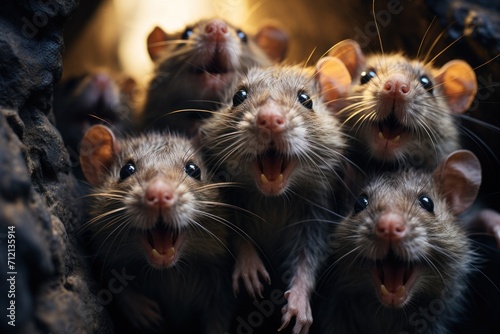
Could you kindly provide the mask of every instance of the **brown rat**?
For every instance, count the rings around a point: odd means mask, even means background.
[[[349,215],[337,225],[332,237],[332,258],[328,269],[331,281],[323,283],[316,315],[322,322],[316,329],[318,333],[448,333],[449,322],[457,319],[460,311],[468,276],[473,267],[474,252],[464,229],[457,216],[468,208],[476,198],[481,181],[481,167],[475,155],[471,151],[461,150],[452,153],[432,172],[411,168],[405,170],[375,175],[359,193],[359,197],[353,202]]]
[[[353,84],[349,97],[345,100],[346,107],[338,114],[344,121],[349,133],[357,139],[354,146],[358,160],[386,165],[396,165],[420,167],[432,170],[446,156],[460,147],[458,126],[453,116],[465,112],[471,104],[477,90],[477,83],[474,71],[465,61],[453,60],[438,68],[419,60],[413,60],[400,53],[364,55],[358,43],[352,40],[345,40],[333,46],[329,54],[342,60],[348,69],[353,79]]]
[[[236,294],[240,289],[240,278],[251,297],[262,296],[263,286],[260,279],[269,282],[272,272],[280,280],[287,303],[283,308],[281,329],[287,327],[292,318],[296,318],[292,333],[307,333],[312,322],[312,318],[309,301],[315,285],[316,273],[327,246],[327,221],[334,219],[330,198],[334,196],[340,165],[344,160],[345,139],[337,120],[332,114],[333,104],[325,104],[325,100],[333,101],[350,86],[350,77],[344,65],[336,59],[325,58],[316,65],[316,70],[297,66],[276,66],[264,69],[254,67],[242,79],[235,90],[231,105],[220,110],[200,128],[200,139],[206,152],[207,160],[218,175],[242,185],[226,192],[227,200],[231,203],[247,210],[261,218],[265,222],[240,213],[236,218],[241,229],[251,237],[252,241],[237,239],[236,246],[237,263],[233,275],[233,287]],[[291,274],[288,280],[282,278],[285,273]],[[270,264],[270,268],[265,265],[267,259]]]
[[[54,92],[54,105],[53,110],[56,125],[72,158],[76,160],[75,165],[78,161],[79,144],[86,130],[93,125],[105,123],[113,127],[115,131],[124,133],[133,130],[133,121],[135,80],[128,76],[115,76],[104,70],[96,70],[82,75],[69,78],[56,85]],[[80,170],[74,169],[79,178],[83,178]]]
[[[239,74],[243,74],[252,66],[270,66],[272,63],[283,59],[287,49],[287,36],[279,28],[269,25],[265,26],[254,36],[249,35],[221,18],[204,19],[186,27],[184,31],[169,35],[157,26],[147,38],[149,54],[156,65],[155,74],[148,87],[146,99],[142,114],[142,128],[168,129],[191,136],[197,134],[197,128],[202,119],[210,116],[211,112],[219,108],[226,89],[230,89]]]
[[[230,321],[232,296],[230,285],[230,263],[227,258],[226,245],[227,228],[219,197],[218,185],[208,183],[208,175],[199,155],[188,140],[168,134],[152,133],[118,140],[110,129],[102,125],[96,125],[87,131],[82,141],[80,158],[84,175],[94,188],[92,193],[91,218],[86,227],[91,233],[90,242],[97,261],[100,265],[101,277],[109,279],[110,271],[121,270],[133,278],[124,291],[116,295],[118,306],[137,329],[176,332],[223,333]]]

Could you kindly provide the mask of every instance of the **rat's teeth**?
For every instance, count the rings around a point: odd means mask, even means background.
[[[405,285],[401,285],[396,292],[396,296],[397,298],[401,298],[405,296],[406,290],[404,286]]]
[[[153,248],[151,252],[152,258],[154,258],[161,257],[157,250],[154,248]]]
[[[277,182],[279,183],[283,182],[283,177],[284,179],[283,174],[280,174],[278,177]]]
[[[267,184],[269,182],[265,175],[263,174],[261,174],[261,181],[263,184]]]
[[[175,249],[176,248],[172,247],[170,248],[169,248],[166,255],[168,258],[173,257],[173,256],[175,253]]]
[[[395,141],[396,143],[400,141],[401,136],[399,135],[393,139],[394,143]]]
[[[389,296],[390,294],[388,290],[387,289],[383,283],[380,287],[382,296]]]
[[[379,132],[378,135],[379,140],[380,139],[384,139],[385,138],[382,132]]]

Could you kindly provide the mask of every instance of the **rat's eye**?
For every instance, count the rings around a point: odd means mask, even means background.
[[[366,195],[361,195],[361,196],[357,198],[354,204],[354,212],[357,213],[361,212],[362,211],[369,205],[368,198]]]
[[[433,201],[429,197],[425,195],[421,195],[418,199],[420,206],[430,213],[434,213],[434,205]]]
[[[246,33],[241,30],[238,29],[236,32],[238,37],[243,43],[247,43],[247,37]]]
[[[248,94],[246,90],[245,89],[241,89],[237,91],[233,97],[233,107],[235,107],[241,104],[248,96]]]
[[[370,70],[361,72],[361,77],[360,82],[362,85],[367,83],[373,78],[376,76],[376,73],[374,69],[368,69]]]
[[[182,33],[181,38],[182,39],[186,40],[190,38],[190,37],[193,33],[193,29],[191,28],[186,28],[184,32]]]
[[[305,92],[301,91],[299,91],[298,96],[297,94],[298,100],[302,105],[308,109],[312,109],[313,107],[313,103],[310,97]]]
[[[432,94],[433,90],[433,85],[430,79],[425,75],[424,75],[420,77],[420,82],[424,89],[431,94]]]
[[[199,167],[193,163],[191,162],[189,162],[185,165],[184,170],[186,173],[186,174],[195,179],[200,180],[201,180],[201,171]]]
[[[120,173],[120,180],[124,180],[136,172],[136,168],[134,164],[132,163],[127,163],[121,168]]]

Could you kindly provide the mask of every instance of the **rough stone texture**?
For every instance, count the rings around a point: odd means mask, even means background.
[[[69,158],[59,134],[50,121],[52,117],[51,111],[53,84],[61,75],[62,30],[63,24],[77,5],[77,1],[49,0],[44,1],[10,0],[0,2],[0,275],[1,311],[0,332],[35,333],[84,333],[109,332],[109,319],[96,298],[97,286],[91,278],[89,268],[84,259],[74,233],[81,220],[81,202],[75,178],[70,172]],[[15,227],[15,269],[7,268],[7,234],[9,225]],[[6,273],[15,270],[15,299],[7,298],[8,289]],[[15,301],[15,327],[10,326],[6,320],[6,310],[11,300]]]

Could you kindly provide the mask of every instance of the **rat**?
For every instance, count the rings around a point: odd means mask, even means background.
[[[281,330],[288,326],[291,320],[295,317],[294,333],[307,333],[313,321],[309,301],[315,285],[317,270],[327,247],[326,232],[334,209],[328,199],[335,194],[341,166],[344,162],[345,139],[337,119],[333,116],[335,103],[325,103],[326,100],[335,101],[349,90],[350,76],[344,65],[337,59],[325,57],[317,63],[315,68],[283,65],[266,68],[253,68],[242,78],[234,92],[232,103],[218,111],[200,127],[200,140],[207,161],[215,177],[241,185],[225,191],[228,202],[253,214],[243,214],[239,210],[235,219],[243,233],[235,237],[235,252],[237,260],[233,274],[233,288],[236,295],[240,290],[241,280],[251,298],[263,297],[264,282],[270,283],[270,267],[283,282],[286,303],[282,308]],[[289,273],[290,279],[283,279],[284,274]]]
[[[450,322],[458,319],[466,289],[469,275],[473,270],[476,256],[458,215],[470,207],[477,195],[481,181],[481,166],[476,156],[469,150],[457,150],[444,159],[433,172],[409,167],[401,170],[375,174],[359,192],[359,197],[351,202],[351,208],[346,218],[338,223],[331,238],[332,255],[328,265],[329,281],[323,282],[314,309],[321,321],[316,328],[316,333],[447,333]]]
[[[136,84],[133,78],[125,75],[119,76],[113,76],[107,71],[101,69],[92,71],[79,76],[71,77],[57,84],[54,91],[53,110],[56,126],[61,135],[71,157],[78,162],[79,145],[86,130],[93,125],[105,123],[113,127],[115,131],[124,133],[133,130],[134,94]],[[76,174],[82,179],[81,171]]]
[[[218,108],[226,90],[231,88],[239,74],[243,74],[252,66],[269,66],[285,57],[288,41],[287,35],[278,27],[270,25],[263,26],[256,35],[250,35],[220,18],[203,19],[174,34],[165,33],[160,27],[155,27],[147,39],[148,51],[156,66],[154,76],[149,84],[142,113],[142,128],[162,129],[166,128],[189,136],[195,136],[200,122]]]
[[[177,333],[189,332],[219,334],[224,332],[229,325],[234,297],[230,288],[231,280],[230,274],[232,264],[229,260],[226,243],[228,222],[225,218],[217,184],[208,182],[209,176],[200,155],[187,139],[166,133],[155,132],[118,139],[110,128],[103,125],[96,125],[87,130],[82,140],[80,159],[84,175],[93,188],[89,222],[84,226],[89,232],[90,245],[98,264],[101,277],[110,279],[112,271],[124,272],[130,278],[122,291],[113,296],[119,308],[137,330],[165,331]]]
[[[336,57],[344,62],[351,75],[353,84],[347,98],[344,100],[345,106],[338,114],[346,126],[348,132],[356,139],[353,144],[354,159],[362,166],[368,162],[389,168],[410,165],[431,170],[450,153],[460,148],[459,130],[453,115],[458,115],[466,111],[471,104],[477,91],[477,80],[473,69],[463,60],[451,60],[438,69],[429,63],[407,57],[401,53],[381,54],[376,53],[365,56],[357,42],[353,40],[345,40],[334,45],[330,51],[328,56]]]
[[[373,168],[387,169],[410,165],[416,167],[431,170],[446,156],[461,147],[459,136],[460,130],[457,118],[469,108],[477,92],[477,80],[474,70],[463,60],[451,60],[439,68],[419,60],[412,60],[400,53],[364,55],[358,43],[353,40],[343,40],[331,48],[329,55],[341,60],[347,67],[353,79],[351,91],[343,102],[345,108],[338,113],[352,136],[356,139],[352,144],[353,149],[350,158],[359,166],[369,165]],[[494,237],[500,249],[500,212],[487,208],[479,209],[475,204],[475,214],[470,218],[469,227],[482,230]],[[356,175],[351,179],[358,180],[364,176]]]

